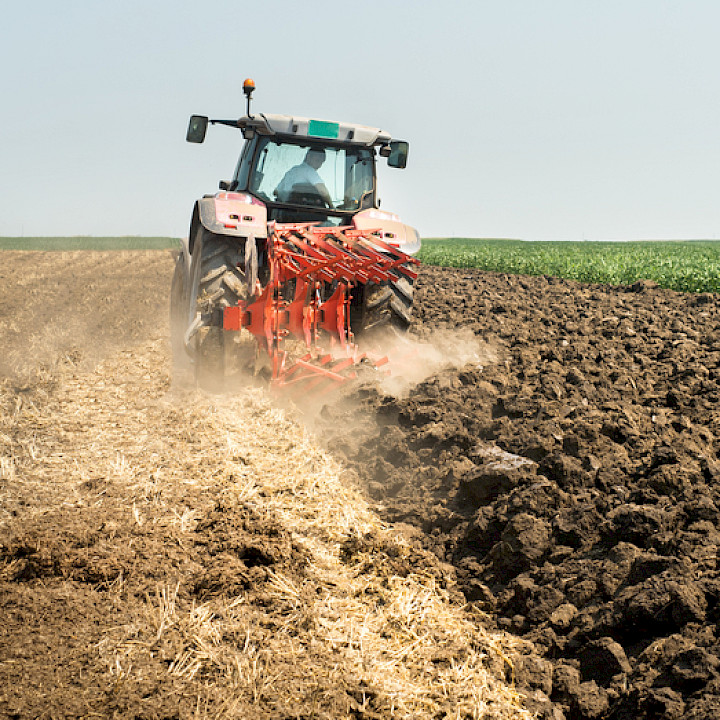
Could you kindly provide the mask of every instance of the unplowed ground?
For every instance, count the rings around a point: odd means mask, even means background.
[[[424,548],[414,528],[385,524],[337,462],[258,387],[221,397],[204,395],[171,374],[166,308],[173,261],[168,253],[85,253],[3,253],[0,269],[0,617],[0,717],[15,718],[433,718],[530,718],[512,681],[514,668],[534,651],[530,645],[494,629],[487,615],[466,606],[452,570]]]

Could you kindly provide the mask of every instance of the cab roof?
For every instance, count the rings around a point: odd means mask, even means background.
[[[259,113],[261,114],[250,116],[245,116],[239,119],[237,124],[241,128],[255,129],[259,135],[274,135],[295,138],[307,138],[368,146],[379,145],[385,145],[390,142],[391,136],[380,129],[362,125],[340,122],[336,122],[288,115]]]

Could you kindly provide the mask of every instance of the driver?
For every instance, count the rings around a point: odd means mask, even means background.
[[[334,208],[333,202],[325,184],[317,171],[325,161],[325,150],[312,148],[307,151],[305,158],[302,163],[291,168],[284,176],[275,190],[275,194],[280,202],[289,202],[291,194],[295,191],[302,191],[302,187],[306,188],[310,185],[330,209]]]

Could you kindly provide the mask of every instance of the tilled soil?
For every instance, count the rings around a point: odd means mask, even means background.
[[[255,393],[217,403],[171,387],[167,349],[167,294],[172,264],[168,254],[4,253],[0,301],[2,423],[0,433],[0,711],[10,717],[65,716],[166,717],[253,716],[274,717],[390,717],[399,712],[394,688],[415,692],[402,716],[412,717],[412,703],[432,702],[450,715],[471,697],[485,657],[495,677],[482,682],[500,698],[486,710],[500,717],[523,716],[512,695],[501,688],[504,672],[541,716],[558,719],[720,717],[719,580],[717,575],[720,461],[720,313],[717,296],[677,294],[643,281],[628,289],[425,266],[418,281],[414,333],[454,361],[401,395],[368,384],[353,390],[347,404],[329,403],[315,420],[333,454],[353,470],[385,520],[403,524],[383,527],[335,475],[334,463]],[[451,602],[458,586],[481,621],[473,625]],[[517,644],[483,634],[492,623],[531,642]],[[472,352],[457,351],[472,336],[486,349],[471,363]],[[413,375],[425,359],[406,357],[407,375]],[[415,547],[418,541],[442,561]]]
[[[467,600],[494,614],[499,625],[535,643],[539,654],[516,667],[516,677],[541,712],[563,711],[568,719],[720,718],[720,674],[718,549],[720,542],[720,310],[717,296],[674,293],[643,280],[630,287],[591,286],[544,277],[527,277],[425,267],[418,282],[414,334],[428,339],[438,330],[469,329],[496,350],[497,362],[480,367],[449,368],[431,377],[400,399],[366,387],[354,392],[354,407],[327,406],[322,414],[330,446],[354,467],[389,520],[407,522],[422,528],[427,546],[456,567]],[[358,422],[358,406],[366,410],[362,433],[331,432]]]
[[[240,388],[225,396],[205,395],[171,371],[166,307],[173,261],[168,253],[79,253],[3,253],[0,271],[0,539],[0,718],[108,718],[181,720],[186,718],[345,719],[484,718],[530,720],[521,696],[511,684],[513,669],[534,656],[532,645],[490,627],[487,616],[466,607],[452,568],[422,547],[413,527],[383,523],[344,469],[268,398],[264,388]]]

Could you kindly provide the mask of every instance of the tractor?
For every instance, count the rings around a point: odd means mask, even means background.
[[[383,361],[361,350],[383,334],[404,334],[411,321],[416,258],[421,243],[417,231],[380,207],[376,181],[376,158],[384,157],[391,168],[406,168],[409,145],[379,129],[361,125],[284,115],[251,114],[250,102],[255,85],[249,78],[242,87],[248,103],[246,115],[234,121],[192,115],[187,133],[187,142],[203,143],[209,125],[222,125],[241,130],[245,141],[232,180],[219,182],[219,192],[195,201],[189,232],[177,257],[172,284],[170,310],[172,350],[176,361],[191,361],[199,384],[214,387],[235,369],[258,371],[258,356],[264,356],[264,367],[274,385],[295,385],[302,393],[324,381],[345,382],[359,363],[378,365]]]

